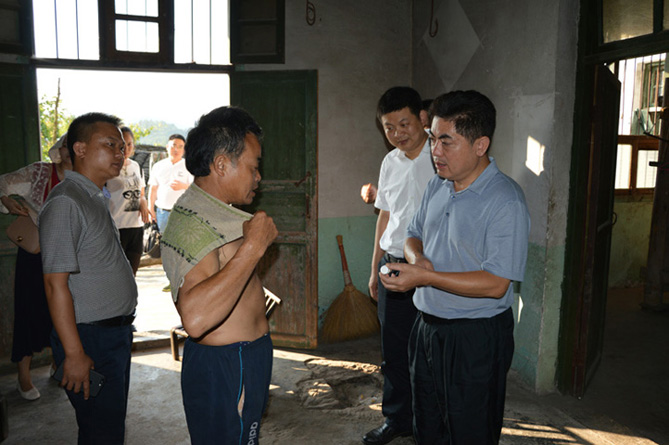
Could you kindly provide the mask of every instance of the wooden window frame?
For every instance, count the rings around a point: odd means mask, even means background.
[[[7,0],[0,2],[0,9],[3,13],[3,17],[13,16],[15,20],[16,31],[15,40],[5,40],[0,43],[0,53],[15,54],[25,56],[31,56],[34,44],[33,41],[32,27],[28,25],[32,24],[32,2],[27,2],[19,0]]]
[[[241,7],[240,3],[245,0],[229,0],[230,42],[230,55],[231,63],[236,64],[285,63],[285,0],[274,0],[275,6],[276,17],[259,19],[243,17],[241,14]],[[245,26],[253,26],[255,25],[274,25],[275,29],[275,46],[273,52],[263,53],[243,53],[241,49],[242,47],[242,28]]]
[[[629,188],[615,189],[614,192],[616,196],[631,196],[654,195],[654,187],[650,188],[637,188],[636,184],[637,182],[638,154],[640,150],[658,151],[658,140],[649,136],[639,135],[618,135],[618,144],[630,145],[632,149],[630,165]]]
[[[98,0],[98,11],[100,46],[100,61],[121,61],[166,64],[174,63],[174,33],[170,31],[174,30],[174,2],[170,0],[157,0],[158,6],[158,16],[156,17],[121,14],[116,13],[114,0]],[[116,50],[116,20],[134,21],[145,23],[157,23],[159,28],[159,49],[157,53],[127,51]]]
[[[588,36],[587,41],[583,42],[584,56],[584,63],[589,64],[609,63],[616,60],[628,59],[646,55],[669,52],[669,29],[663,30],[664,8],[664,2],[669,0],[653,0],[653,29],[652,33],[632,38],[604,43],[603,16],[603,0],[596,0],[594,10],[587,8],[596,15],[597,33]]]

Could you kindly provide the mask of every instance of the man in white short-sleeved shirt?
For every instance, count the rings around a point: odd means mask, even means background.
[[[176,201],[185,191],[194,179],[193,175],[186,169],[185,160],[183,159],[185,143],[185,138],[181,135],[175,134],[170,136],[167,146],[167,150],[169,157],[158,162],[152,167],[149,180],[150,189],[149,202],[149,210],[152,216],[157,223],[160,231],[163,232],[167,224],[168,217],[173,205]]]
[[[369,285],[370,294],[378,303],[378,315],[381,327],[384,385],[382,409],[385,419],[384,424],[363,435],[363,443],[370,445],[385,444],[397,437],[411,435],[413,418],[411,389],[409,377],[408,350],[408,338],[417,313],[412,301],[413,289],[402,292],[390,292],[384,288],[378,277],[380,268],[387,263],[404,261],[403,250],[407,227],[418,207],[425,187],[434,174],[427,134],[424,130],[427,114],[422,108],[422,102],[419,94],[410,87],[394,87],[385,92],[379,101],[377,115],[383,127],[387,140],[396,148],[387,154],[382,163],[375,206],[379,209]]]

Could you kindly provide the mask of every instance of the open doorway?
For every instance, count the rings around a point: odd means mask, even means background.
[[[115,115],[134,130],[136,150],[131,158],[139,162],[141,157],[148,161],[141,164],[146,182],[150,173],[151,161],[155,162],[166,156],[165,148],[170,135],[179,134],[186,136],[200,116],[213,109],[230,103],[229,78],[228,74],[200,73],[185,73],[52,69],[37,69],[37,87],[41,110],[53,105],[57,99],[62,122],[68,122],[74,117],[88,112],[97,111]],[[167,337],[170,328],[180,324],[180,320],[168,293],[161,292],[167,281],[160,265],[146,257],[142,261],[136,277],[139,293],[136,323],[136,341]],[[66,126],[57,130],[59,136],[68,130]],[[144,190],[148,196],[149,186]],[[150,153],[149,157],[141,156]]]
[[[140,167],[145,180],[149,179],[151,163],[166,155],[165,147],[170,136],[176,134],[186,136],[200,116],[218,107],[230,104],[230,51],[228,9],[228,1],[164,0],[124,1],[32,0],[33,42],[33,59],[40,112],[41,151],[43,158],[52,143],[65,133],[72,118],[93,111],[116,115],[134,132],[136,149],[134,160],[139,161],[138,154],[144,161]],[[140,292],[135,323],[138,331],[166,331],[180,323],[169,294],[160,292],[167,282],[161,267],[146,272],[140,267],[137,277]]]
[[[663,104],[663,90],[665,74],[665,54],[656,54],[648,56],[618,61],[608,65],[621,82],[620,118],[618,128],[614,212],[616,216],[616,223],[613,229],[611,255],[609,274],[609,287],[618,288],[641,287],[644,283],[649,241],[654,188],[656,180],[657,167],[649,164],[657,160],[660,131],[660,114]]]
[[[621,60],[607,65],[621,83],[614,200],[614,224],[612,232],[608,280],[608,290],[603,327],[603,346],[600,365],[589,385],[582,404],[621,424],[631,427],[659,443],[665,443],[669,438],[666,422],[669,409],[669,389],[666,385],[666,377],[669,372],[669,357],[666,353],[666,339],[669,335],[669,313],[657,313],[643,310],[641,306],[650,235],[656,170],[650,163],[657,160],[659,131],[665,73],[665,53]]]

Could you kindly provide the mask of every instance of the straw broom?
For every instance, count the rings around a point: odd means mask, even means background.
[[[357,290],[352,283],[346,259],[341,235],[336,236],[340,252],[345,286],[343,292],[339,294],[330,306],[325,314],[322,327],[322,340],[326,343],[349,340],[375,334],[379,329],[376,306],[370,297]]]

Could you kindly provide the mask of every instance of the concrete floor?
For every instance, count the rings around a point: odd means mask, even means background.
[[[538,396],[527,389],[514,373],[510,373],[502,444],[669,444],[669,356],[666,341],[669,336],[669,314],[645,313],[638,308],[639,292],[612,291],[609,300],[603,362],[583,401],[556,394]],[[143,342],[133,356],[126,444],[189,444],[181,400],[179,377],[181,363],[172,359],[164,334],[179,321],[168,294],[159,291],[165,282],[159,268],[145,268],[138,275],[140,295],[137,324],[138,336]],[[265,444],[359,444],[361,434],[378,425],[382,419],[377,403],[368,403],[355,409],[308,409],[298,398],[300,380],[310,375],[309,360],[321,359],[335,364],[346,361],[373,368],[380,363],[379,338],[375,337],[320,347],[314,351],[276,349],[269,407],[261,429],[261,442]],[[73,411],[64,393],[48,376],[48,364],[33,370],[34,382],[43,396],[36,402],[26,402],[16,392],[16,373],[11,371],[0,377],[0,392],[7,400],[9,408],[9,438],[2,444],[76,444],[76,424]],[[408,438],[392,442],[398,445],[414,443]]]

